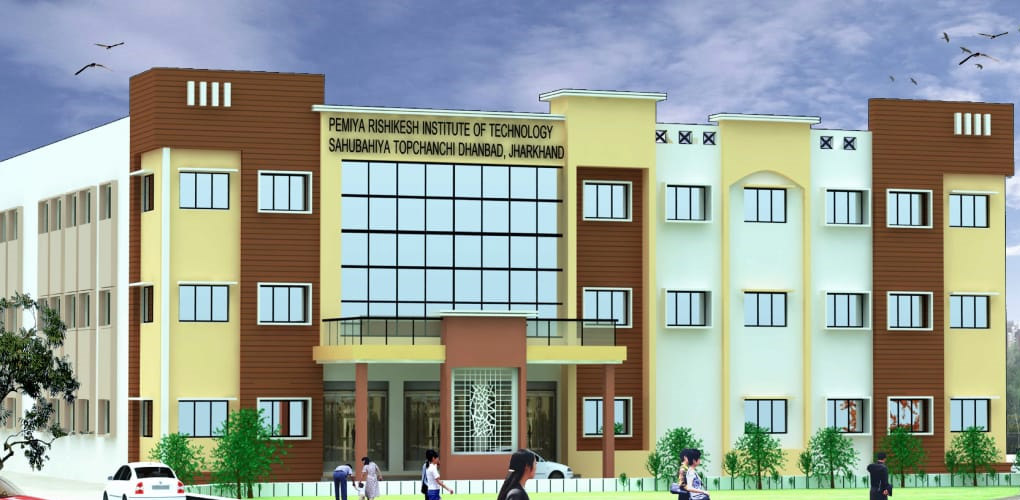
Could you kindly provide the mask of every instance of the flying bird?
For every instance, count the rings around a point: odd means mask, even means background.
[[[979,35],[987,37],[990,39],[994,39],[1001,36],[1008,34],[1008,31],[1003,33],[995,34],[995,35],[983,33],[979,33]]]
[[[971,53],[973,52],[965,47],[961,46],[960,47],[960,48],[963,52],[967,53]]]
[[[949,43],[950,39],[950,38],[946,32],[943,32],[942,35],[943,35],[942,38],[947,42],[945,43]]]
[[[983,69],[983,65],[978,63],[975,63],[975,66],[979,68],[977,69]]]
[[[894,76],[890,75],[889,76],[890,81],[894,82],[895,80]]]
[[[963,60],[958,64],[961,65],[968,61],[970,59],[976,57],[986,57],[993,60],[998,62],[999,60],[993,57],[983,53],[979,52],[974,52],[969,55]]]
[[[918,85],[917,81],[912,77],[910,77],[910,80],[915,86]]]
[[[84,66],[75,73],[76,76],[83,72],[86,69],[93,67],[98,67],[106,69],[112,71],[108,67],[104,66],[101,64],[93,62]]]
[[[103,44],[99,43],[95,43],[96,46],[99,46],[104,48],[108,50],[121,45],[124,45],[124,42],[120,42],[112,45]]]

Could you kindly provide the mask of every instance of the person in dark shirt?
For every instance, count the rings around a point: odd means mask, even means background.
[[[889,474],[887,466],[885,465],[886,457],[886,453],[880,452],[876,454],[877,463],[868,465],[867,470],[870,475],[870,482],[869,500],[883,500],[892,495],[892,486],[889,482]]]
[[[529,497],[524,488],[527,481],[535,476],[536,458],[534,453],[525,449],[521,449],[511,455],[508,473],[496,500],[529,500]]]

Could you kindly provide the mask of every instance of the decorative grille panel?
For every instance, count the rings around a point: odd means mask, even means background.
[[[516,373],[514,369],[504,368],[468,368],[453,370],[453,453],[504,453],[516,450],[515,423],[517,419],[517,412],[515,383]]]

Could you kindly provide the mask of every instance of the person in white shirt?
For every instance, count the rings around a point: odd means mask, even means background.
[[[350,480],[353,485],[354,479],[354,473],[352,467],[348,464],[343,464],[334,469],[333,476],[335,496],[335,500],[347,500],[347,481]]]
[[[444,489],[453,495],[453,490],[445,485],[440,479],[440,474],[438,468],[440,460],[437,451],[429,449],[426,453],[427,462],[424,477],[426,488],[426,500],[441,500],[440,488]]]
[[[355,490],[357,493],[359,500],[365,500],[365,486],[363,481],[358,483],[353,483]]]

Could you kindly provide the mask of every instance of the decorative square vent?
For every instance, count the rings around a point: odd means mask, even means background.
[[[668,143],[667,138],[667,130],[655,130],[655,143],[660,144]]]
[[[692,135],[692,131],[679,131],[679,144],[685,144],[689,145],[693,143]]]
[[[820,136],[820,149],[833,149],[833,136]]]
[[[856,137],[843,137],[843,150],[856,150]]]
[[[703,132],[703,145],[716,145],[716,132]]]

